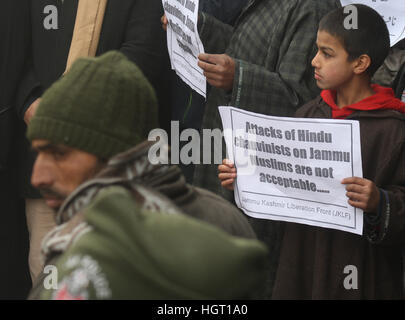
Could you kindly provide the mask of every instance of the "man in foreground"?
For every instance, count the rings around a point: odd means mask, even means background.
[[[232,237],[226,233],[253,239],[254,234],[245,219],[235,207],[211,193],[193,188],[186,184],[177,167],[166,165],[152,165],[148,158],[150,144],[141,142],[157,124],[157,104],[153,89],[138,68],[117,52],[111,52],[99,58],[80,59],[73,66],[70,72],[52,86],[44,95],[38,110],[29,125],[27,135],[38,154],[33,170],[32,184],[40,190],[48,206],[56,210],[57,227],[46,236],[42,249],[45,260],[45,273],[38,279],[30,296],[31,299],[232,299],[257,297],[265,276],[264,269],[266,248],[255,240]],[[202,222],[187,216],[183,213],[208,222]]]

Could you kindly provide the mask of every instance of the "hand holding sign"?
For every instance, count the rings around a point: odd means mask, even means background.
[[[233,163],[228,159],[224,159],[222,164],[218,166],[218,169],[219,173],[218,177],[221,182],[221,186],[231,191],[235,190],[234,189],[234,185],[233,185],[237,176],[236,171],[236,169]]]
[[[225,54],[201,54],[197,57],[199,58],[198,66],[203,70],[209,84],[217,88],[223,89],[228,91],[232,90],[235,73],[235,62],[232,58]]]
[[[342,181],[342,184],[345,184],[347,192],[346,194],[349,199],[348,202],[351,206],[361,209],[369,213],[377,213],[380,197],[379,191],[374,182],[366,179],[355,177],[350,177],[352,178],[347,178]]]

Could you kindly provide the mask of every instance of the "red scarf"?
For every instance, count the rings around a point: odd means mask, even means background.
[[[371,86],[375,93],[375,94],[356,103],[348,106],[346,106],[340,109],[336,104],[336,92],[331,90],[324,90],[321,92],[321,96],[326,103],[332,108],[332,117],[335,119],[344,119],[355,111],[358,110],[367,111],[383,109],[389,109],[396,110],[400,112],[405,114],[405,103],[396,98],[392,89],[384,87],[375,84]]]

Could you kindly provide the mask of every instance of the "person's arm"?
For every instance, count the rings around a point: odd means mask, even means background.
[[[233,23],[240,14],[243,8],[248,4],[249,0],[234,0],[230,1],[210,0],[200,1],[200,10],[213,16],[225,23],[232,25]]]
[[[16,98],[16,102],[15,106],[18,117],[22,120],[24,120],[27,125],[34,114],[39,103],[39,100],[43,93],[43,90],[41,85],[35,74],[34,69],[32,65],[27,65],[24,73],[18,87]]]
[[[161,29],[160,19],[163,13],[162,3],[158,1],[138,0],[131,8],[131,12],[126,27],[124,39],[119,50],[123,53],[140,68],[151,83],[155,87],[157,83],[162,80],[162,69],[169,69],[166,65],[168,62],[168,54],[166,42],[166,33]]]
[[[32,22],[31,12],[35,10],[31,1],[25,5],[26,15],[26,20],[25,22],[28,28],[26,32],[31,33],[26,36],[26,41],[29,41],[29,44],[26,44],[26,51],[29,52],[26,57],[19,84],[18,84],[15,102],[15,109],[17,114],[20,119],[25,121],[28,124],[39,104],[39,99],[42,95],[44,91],[35,71],[32,59],[32,37],[31,32]]]
[[[21,73],[16,90],[15,103],[15,110],[19,119],[24,120],[27,124],[33,115],[38,105],[38,99],[42,96],[43,92],[42,86],[35,72],[32,57],[32,33],[31,31],[33,22],[31,14],[35,10],[33,2],[29,1],[20,1],[19,6],[20,14],[24,14],[24,18],[20,25],[24,26],[24,36],[26,43],[24,44],[25,48],[25,59],[24,63],[21,67]]]
[[[221,54],[225,52],[229,45],[233,32],[233,27],[227,24],[222,22],[210,15],[199,11],[198,28],[200,38],[204,46],[205,52],[211,54]]]
[[[159,105],[159,116],[160,126],[164,128],[168,128],[168,119],[170,119],[171,113],[170,85],[167,79],[170,77],[171,67],[167,45],[167,41],[166,34],[161,26],[160,20],[163,13],[162,1],[156,1],[140,0],[134,2],[130,12],[124,39],[119,50],[123,53],[140,68],[155,90]]]

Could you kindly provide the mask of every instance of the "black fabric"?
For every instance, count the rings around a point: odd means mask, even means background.
[[[15,92],[23,70],[25,57],[29,44],[29,17],[28,12],[29,0],[1,0],[0,5],[0,63],[0,258],[0,299],[25,299],[31,286],[31,282],[28,269],[28,237],[24,211],[24,201],[17,196],[16,175],[18,168],[18,157],[17,152],[21,145],[22,138],[18,136],[18,124],[14,106]]]
[[[14,117],[13,118],[12,108],[9,106],[2,106],[0,109],[0,151],[1,149],[0,156],[0,172],[6,170],[8,164],[8,160],[10,156],[10,151],[12,140],[12,136],[13,128],[12,124]],[[0,70],[2,70],[1,66]]]
[[[230,1],[212,0],[200,0],[200,6],[199,10],[200,10],[213,16],[219,20],[223,22],[228,24],[233,25],[240,14],[242,9],[248,4],[249,0],[234,0]]]
[[[405,62],[401,67],[393,84],[393,88],[395,92],[396,97],[400,99],[401,99],[405,91]]]
[[[402,99],[405,92],[405,62],[401,67],[393,84],[393,88],[395,92],[396,97],[400,99]],[[404,267],[403,274],[403,281],[404,295],[405,293],[405,269]],[[405,246],[402,251],[403,258],[405,263]],[[404,44],[405,44],[405,41],[400,41]]]

